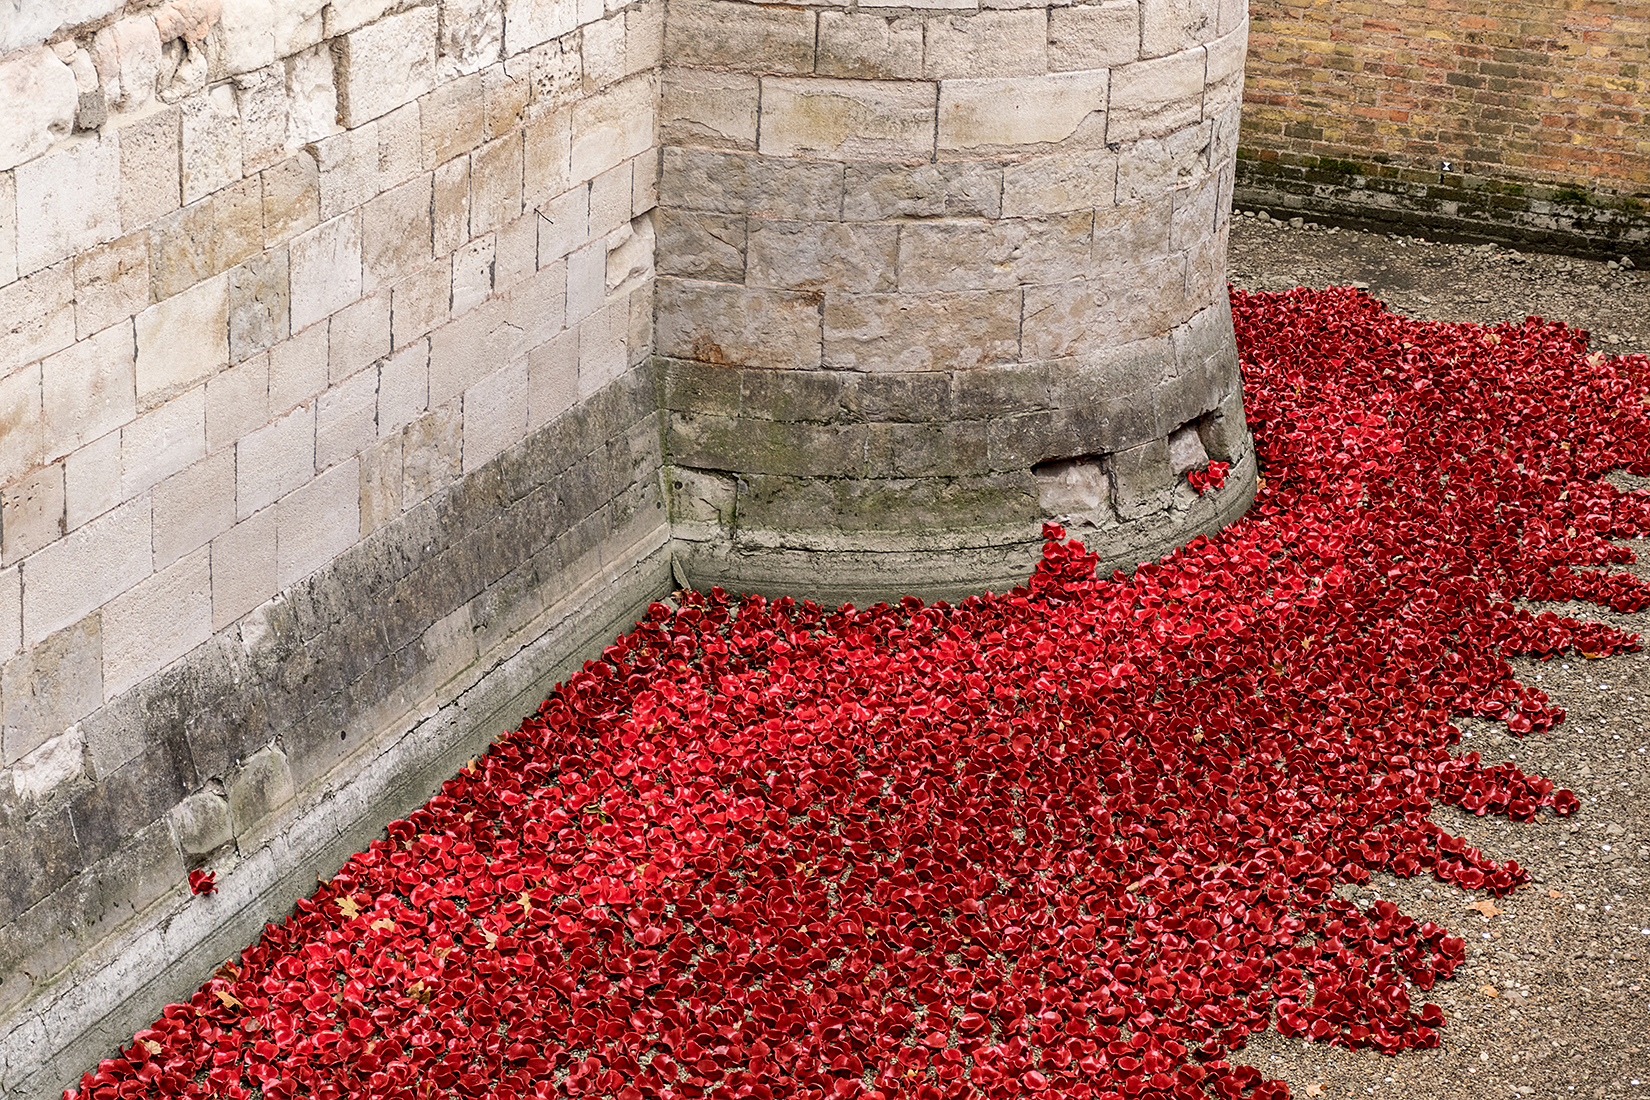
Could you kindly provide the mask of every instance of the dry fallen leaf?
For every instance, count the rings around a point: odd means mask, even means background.
[[[1495,987],[1488,985],[1480,987],[1482,992],[1487,996],[1491,998],[1495,998],[1499,997],[1499,993]]]
[[[1485,920],[1507,911],[1497,908],[1492,899],[1484,899],[1468,907],[1480,912]]]
[[[214,995],[218,998],[223,1005],[228,1008],[235,1008],[242,1007],[242,1003],[232,994],[225,990],[220,989],[214,991]]]
[[[1556,890],[1549,889],[1548,894],[1549,898],[1560,899],[1563,897],[1562,893]]]
[[[1306,1086],[1305,1091],[1305,1096],[1314,1097],[1319,1097],[1325,1095],[1326,1087],[1325,1083],[1321,1082],[1317,1082]]]
[[[379,930],[392,931],[396,930],[397,926],[395,921],[388,917],[382,917],[370,923],[369,928],[373,930]]]
[[[360,912],[359,905],[351,895],[344,895],[337,899],[339,908],[345,920],[353,920]]]

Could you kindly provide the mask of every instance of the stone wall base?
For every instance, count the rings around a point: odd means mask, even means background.
[[[1233,201],[1237,208],[1263,209],[1275,215],[1297,214],[1376,230],[1423,234],[1430,239],[1453,238],[1500,242],[1520,248],[1598,257],[1631,256],[1640,267],[1650,262],[1650,202],[1614,194],[1407,168],[1268,153],[1265,160],[1240,148]]]

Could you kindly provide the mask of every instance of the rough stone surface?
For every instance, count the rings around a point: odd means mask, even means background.
[[[73,73],[52,51],[41,45],[0,61],[0,98],[7,106],[4,126],[0,126],[0,170],[9,169],[30,160],[70,133],[73,128],[79,93]]]

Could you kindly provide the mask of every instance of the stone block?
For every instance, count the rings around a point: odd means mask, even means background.
[[[22,164],[15,171],[17,214],[17,260],[19,273],[32,273],[75,253],[121,236],[119,196],[121,188],[118,132],[105,137],[86,137],[54,153]]]
[[[1023,337],[1027,358],[1051,359],[1079,353],[1086,344],[1119,344],[1166,333],[1188,315],[1184,299],[1184,261],[1172,259],[1115,270],[1091,279],[1027,288]]]
[[[483,377],[464,391],[462,405],[463,426],[461,456],[462,472],[468,474],[486,464],[508,447],[522,439],[526,432],[528,397],[528,360],[523,356]]]
[[[18,651],[21,643],[22,604],[21,573],[19,568],[0,570],[0,661],[4,661]]]
[[[104,645],[103,686],[105,700],[115,698],[211,637],[211,585],[209,548],[204,545],[113,599],[101,612]]]
[[[85,771],[84,762],[85,741],[80,730],[72,725],[68,730],[50,739],[10,767],[10,777],[17,797],[24,802],[43,802],[59,787],[82,777]]]
[[[135,419],[133,327],[129,322],[113,326],[46,359],[41,365],[40,411],[44,435],[43,458],[55,459]]]
[[[534,211],[529,212],[499,228],[494,235],[494,288],[502,293],[522,280],[530,277],[538,270],[537,255],[538,214]]]
[[[527,431],[536,431],[573,406],[578,396],[579,370],[579,332],[575,329],[566,331],[528,353]]]
[[[353,213],[334,218],[294,238],[290,246],[291,286],[291,325],[294,330],[303,329],[354,301],[362,295],[362,240],[360,215]]]
[[[126,123],[120,129],[120,188],[118,207],[123,226],[137,229],[181,206],[181,110],[169,108]]]
[[[665,16],[665,4],[657,0],[645,0],[641,4],[630,7],[625,11],[626,33],[626,75],[662,66]]]
[[[529,209],[538,207],[554,196],[565,192],[573,183],[571,172],[572,144],[572,108],[565,108],[540,115],[526,124],[523,134],[524,146],[524,176],[523,207]]]
[[[334,133],[339,128],[334,66],[330,44],[324,42],[286,57],[287,129],[287,146],[293,148],[320,140]]]
[[[1115,198],[1118,156],[1110,150],[1078,151],[1028,159],[1003,166],[1002,212],[1004,217],[1042,215],[1097,208],[1111,208]]]
[[[751,74],[678,67],[670,67],[664,71],[660,120],[660,139],[662,143],[754,151],[756,147],[759,90],[757,77]]]
[[[1200,120],[1206,67],[1205,50],[1196,47],[1153,59],[1135,62],[1112,69],[1111,103],[1106,135],[1108,143],[1131,142],[1150,137],[1163,137]]]
[[[621,13],[582,25],[580,33],[580,50],[582,61],[584,90],[591,93],[625,76],[625,40],[624,17]]]
[[[375,369],[366,369],[339,383],[320,395],[317,402],[315,456],[316,469],[324,469],[355,456],[370,446],[377,438],[376,417],[378,373]]]
[[[577,38],[570,36],[565,39],[548,43],[508,60],[504,66],[506,74],[513,79],[525,76],[529,84],[527,114],[534,118],[566,108],[584,94],[582,60]]]
[[[260,253],[227,273],[229,361],[239,363],[286,339],[289,334],[290,314],[289,255],[285,248]]]
[[[220,793],[208,790],[192,794],[177,805],[170,814],[172,828],[180,849],[187,856],[205,856],[232,840],[234,835],[232,827],[228,802]]]
[[[1073,213],[1030,218],[944,220],[921,222],[901,227],[898,248],[899,288],[914,291],[1006,289],[1029,283],[1054,283],[1084,276],[1089,270],[1093,212],[1084,210]]]
[[[841,163],[795,158],[757,157],[744,154],[666,146],[663,152],[659,198],[663,205],[716,212],[782,219],[836,220],[842,211],[844,167]]]
[[[326,565],[356,542],[360,533],[359,506],[359,472],[356,460],[352,458],[328,469],[300,488],[282,498],[276,505],[277,531],[277,581],[280,588],[285,588]]]
[[[122,503],[121,486],[120,435],[117,431],[106,435],[69,454],[64,460],[66,528],[71,532]]]
[[[897,265],[901,259],[900,228],[892,225],[829,223],[752,218],[748,220],[748,244],[745,281],[749,286],[796,290],[839,290],[865,292],[895,290]]]
[[[641,155],[653,147],[657,126],[659,87],[657,75],[639,74],[575,103],[572,109],[571,178],[577,180],[590,179],[630,158]]]
[[[514,131],[477,149],[471,159],[470,232],[475,235],[487,232],[513,220],[522,212],[523,160],[522,134]]]
[[[871,422],[894,421],[916,423],[938,422],[950,418],[952,398],[950,377],[944,373],[930,372],[907,374],[888,373],[861,376],[852,390],[843,396],[844,403],[853,413]]]
[[[279,416],[319,394],[328,385],[329,341],[328,324],[322,323],[298,332],[289,340],[277,345],[270,352],[268,383],[268,407],[270,415]]]
[[[80,251],[74,256],[75,314],[77,336],[83,339],[131,317],[150,304],[150,277],[148,265],[148,237],[146,233],[136,232],[116,240]]]
[[[389,294],[375,294],[351,304],[332,316],[329,323],[328,360],[328,380],[335,383],[352,376],[380,361],[391,352],[390,323],[391,298]]]
[[[602,238],[568,255],[566,267],[566,318],[569,325],[575,324],[599,308],[606,301],[607,283],[607,241]]]
[[[270,416],[269,393],[270,371],[270,356],[261,353],[218,374],[206,383],[206,445],[209,454],[232,448],[239,439],[267,423]],[[232,485],[229,497],[234,498]]]
[[[99,30],[93,40],[91,51],[102,91],[110,109],[122,113],[138,112],[153,100],[161,64],[161,42],[154,20],[140,15],[118,21]]]
[[[550,264],[587,244],[591,239],[589,213],[588,187],[581,185],[550,200],[539,208],[537,226],[537,252],[541,266]]]
[[[942,155],[965,152],[974,155],[994,150],[1034,150],[1041,145],[1062,145],[1074,148],[1098,148],[1107,143],[1108,70],[1089,70],[1032,76],[944,80],[939,87],[938,149]]]
[[[471,152],[484,142],[483,75],[479,73],[441,82],[419,100],[421,131],[422,162],[425,169],[432,169],[458,156]]]
[[[756,369],[735,369],[738,378],[740,415],[746,418],[795,422],[829,423],[842,418],[848,392],[856,386],[861,376],[855,374],[830,371],[784,372]]]
[[[473,240],[456,251],[452,258],[451,310],[455,316],[464,315],[492,295],[495,252],[495,239],[491,233]]]
[[[503,40],[503,5],[497,0],[487,0],[481,3],[451,4],[442,9],[437,59],[437,79],[443,81],[477,72],[498,60]]]
[[[984,74],[1000,77],[1042,74],[1048,71],[1048,10],[1042,7],[1023,10],[980,11],[976,13],[932,18],[926,21],[922,76],[931,79],[969,77]]]
[[[428,401],[428,344],[422,341],[400,349],[383,362],[379,370],[376,421],[377,434],[381,438],[394,434],[398,436],[402,429],[425,411]]]
[[[813,72],[816,35],[814,11],[801,8],[758,6],[724,0],[688,0],[669,5],[665,27],[664,52],[677,64],[709,68],[724,68],[763,73],[796,74]]]
[[[15,172],[0,172],[0,287],[10,283],[17,278],[17,221]]]
[[[228,275],[221,275],[203,281],[142,311],[136,318],[135,385],[140,406],[152,405],[196,385],[229,364],[228,315]]]
[[[1170,469],[1177,479],[1190,471],[1201,469],[1209,463],[1209,457],[1204,448],[1195,423],[1183,426],[1171,433],[1168,439],[1168,450]]]
[[[0,378],[0,483],[8,482],[23,475],[40,463],[44,447],[41,413],[41,365],[34,364]]]
[[[1002,213],[1003,168],[974,160],[913,165],[883,164],[850,164],[845,167],[843,219],[876,221],[912,218],[949,217],[999,217]]]
[[[923,77],[924,21],[917,16],[890,16],[872,12],[820,11],[819,16],[817,52],[815,71],[824,76],[864,79],[910,79]]]
[[[934,85],[928,82],[852,80],[821,77],[767,77],[762,81],[762,121],[759,148],[766,155],[782,157],[800,156],[868,160],[927,160],[933,156],[936,101]]]
[[[605,290],[608,297],[628,293],[643,281],[651,279],[654,273],[654,257],[656,236],[651,218],[645,215],[624,224],[607,236]]]
[[[271,64],[255,71],[243,73],[234,78],[240,116],[241,158],[243,171],[250,175],[281,161],[287,153],[290,122],[285,64]]]
[[[67,347],[75,341],[73,268],[72,260],[63,261],[0,287],[0,360],[9,364],[26,364]],[[0,458],[0,479],[7,473],[7,462]]]
[[[406,510],[446,488],[459,477],[461,468],[462,426],[459,402],[453,403],[433,409],[407,426],[403,435],[403,464],[402,507]]]
[[[1187,185],[1179,187],[1171,192],[1172,208],[1169,248],[1176,251],[1194,247],[1208,240],[1215,233],[1217,205],[1220,181],[1217,175],[1204,175]]]
[[[315,477],[315,421],[313,405],[304,405],[241,439],[236,446],[236,502],[238,519],[244,519],[298,489]]]
[[[117,594],[133,586],[152,572],[151,502],[145,497],[128,503],[84,525],[39,552],[30,562],[31,577],[23,592],[23,646],[30,647],[55,632],[78,622]],[[85,673],[95,685],[101,702],[101,674]],[[0,692],[9,708],[13,697],[9,689]],[[95,622],[87,629],[96,630]]]
[[[233,87],[225,83],[204,93],[191,96],[181,103],[181,167],[182,201],[186,204],[194,202],[242,178],[240,120]]]
[[[400,349],[420,340],[448,318],[451,296],[452,266],[450,257],[443,257],[396,284],[391,293],[391,332],[393,348]]]
[[[513,360],[529,349],[522,331],[512,320],[507,299],[501,297],[487,300],[480,306],[432,332],[429,368],[429,404],[434,407],[446,404],[499,365]]]
[[[0,759],[9,767],[41,747],[101,705],[103,698],[102,676],[103,650],[100,622],[95,617],[76,622],[71,629],[56,632],[42,644],[32,646],[0,668]]]
[[[368,293],[428,264],[431,258],[433,177],[427,173],[376,196],[363,207],[361,217],[362,289]]]
[[[525,124],[534,116],[532,98],[534,89],[528,61],[522,57],[509,64],[497,63],[490,65],[477,74],[480,78],[481,132],[479,144],[494,141],[510,135],[520,135]]]
[[[1210,172],[1209,158],[1212,144],[1212,123],[1200,122],[1165,136],[1141,139],[1119,157],[1117,201],[1121,205],[1138,199],[1155,198],[1176,187],[1186,185]]]
[[[622,375],[628,365],[626,342],[629,331],[629,304],[627,299],[621,298],[611,301],[581,321],[578,327],[578,397],[582,400],[589,399]]]
[[[238,837],[246,836],[271,815],[293,800],[296,793],[291,769],[286,756],[280,749],[270,746],[253,754],[243,761],[227,781],[227,801],[232,832]]]
[[[1207,45],[1207,66],[1202,116],[1207,119],[1219,116],[1226,110],[1241,103],[1248,41],[1248,21],[1243,19]]]
[[[504,7],[505,18],[504,49],[506,56],[515,55],[575,30],[578,24],[578,0],[505,0]]]
[[[1048,43],[1048,61],[1050,72],[1102,69],[1132,62],[1138,58],[1140,0],[1104,0],[1100,3],[1049,8]]]
[[[287,242],[293,237],[319,224],[319,172],[316,160],[308,151],[302,151],[260,173],[265,247],[276,247]]]
[[[470,159],[466,156],[452,160],[436,169],[433,175],[432,222],[433,255],[444,256],[470,240]]]
[[[439,10],[435,6],[414,8],[355,29],[335,42],[339,118],[350,129],[380,117],[430,91],[435,85]]]
[[[742,217],[682,210],[666,207],[659,210],[657,231],[659,274],[715,281],[741,283],[745,281],[746,219]]]
[[[1219,31],[1219,12],[1221,0],[1140,0],[1140,57],[1156,58],[1196,48],[1216,37]]]
[[[1094,267],[1097,272],[1114,272],[1128,270],[1141,263],[1167,259],[1171,252],[1170,238],[1173,221],[1174,193],[1169,192],[1096,210],[1094,231]]]
[[[63,466],[59,463],[53,463],[6,487],[0,494],[0,562],[8,566],[65,535],[64,489]]]
[[[1176,481],[1170,463],[1168,446],[1165,440],[1155,439],[1135,447],[1117,452],[1110,457],[1110,470],[1114,487],[1114,500],[1118,516],[1125,522],[1166,511],[1171,501]]]
[[[714,363],[781,369],[811,369],[820,366],[821,344],[820,294],[816,292],[790,292],[674,278],[660,277],[657,282],[656,326],[659,354]]]
[[[274,595],[277,590],[277,548],[276,509],[266,508],[230,528],[215,538],[211,545],[212,628],[215,632],[236,621]]]
[[[121,434],[122,494],[130,500],[205,455],[205,387],[198,386],[147,412],[123,428]]]
[[[397,517],[401,510],[400,494],[403,476],[402,463],[402,434],[398,432],[381,439],[361,455],[359,464],[361,495],[360,505],[361,533],[364,538]]]
[[[263,247],[262,205],[258,179],[241,180],[210,196],[153,222],[148,229],[150,296],[158,303],[257,254]]]
[[[876,371],[963,370],[1019,358],[1020,291],[980,291],[920,294],[827,294],[824,305],[824,365],[830,369]]]
[[[222,14],[210,37],[217,48],[210,53],[215,77],[239,74],[264,67],[290,54],[317,45],[323,38],[323,10],[326,0],[241,0],[222,6]]]
[[[7,58],[0,65],[0,100],[6,104],[5,124],[0,127],[0,170],[9,169],[38,157],[56,142],[70,135],[74,126],[79,93],[73,72],[46,46],[33,46]]]

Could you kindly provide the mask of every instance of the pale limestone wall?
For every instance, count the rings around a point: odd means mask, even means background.
[[[200,977],[200,958],[234,951],[385,821],[417,804],[468,755],[533,708],[556,676],[671,586],[656,399],[650,369],[657,114],[663,0],[77,0],[0,7],[0,728],[0,1095],[51,1095]],[[220,897],[191,900],[183,876],[201,864],[220,872]]]
[[[1224,264],[1247,25],[1244,0],[1107,0],[1097,3],[753,4],[743,0],[672,0],[667,11],[662,111],[657,342],[665,366],[679,561],[695,585],[753,586],[825,599],[955,595],[1017,583],[1036,561],[1040,520],[1058,518],[1101,546],[1107,567],[1134,564],[1242,513],[1255,480],[1226,298]],[[1225,491],[1199,498],[1180,475],[1212,456],[1236,464]]]

